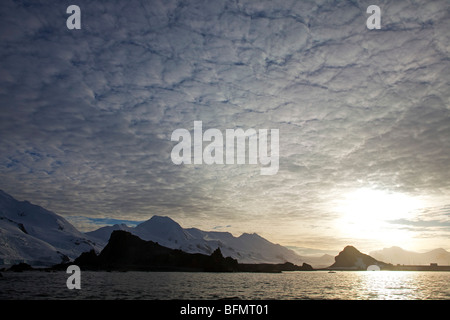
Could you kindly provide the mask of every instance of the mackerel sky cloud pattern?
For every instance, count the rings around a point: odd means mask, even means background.
[[[256,232],[276,242],[301,246],[330,246],[329,239],[334,236],[333,222],[336,216],[331,203],[347,191],[362,187],[375,187],[415,196],[427,196],[436,200],[433,205],[410,220],[398,219],[391,224],[418,230],[418,237],[440,239],[441,247],[450,234],[448,208],[450,204],[450,3],[446,0],[422,1],[227,1],[75,1],[81,9],[81,30],[67,30],[66,25],[68,3],[57,1],[5,1],[0,3],[0,188],[20,199],[26,199],[63,215],[86,231],[99,227],[91,219],[147,220],[153,214],[168,215],[186,227],[193,226],[208,230],[220,225],[230,225],[229,232]],[[229,128],[272,128],[280,130],[279,172],[272,176],[260,176],[260,165],[174,165],[169,156],[175,143],[170,141],[171,133],[178,128],[192,129],[196,120],[203,121],[203,128],[216,128],[222,131]],[[366,7],[376,3],[381,9],[381,30],[368,30]],[[339,248],[348,241],[343,236],[331,244]],[[428,219],[433,221],[433,228],[422,229]]]

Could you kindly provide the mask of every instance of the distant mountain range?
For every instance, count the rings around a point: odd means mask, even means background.
[[[436,263],[439,265],[450,265],[450,253],[445,250],[441,248],[437,249],[424,253],[419,253],[405,250],[399,247],[394,247],[389,248],[385,248],[381,250],[375,251],[370,252],[370,256],[382,261],[396,265],[398,264],[403,265],[428,265],[431,263]]]
[[[48,266],[77,258],[81,253],[93,250],[98,253],[106,246],[112,232],[116,230],[128,231],[146,241],[152,241],[169,248],[181,250],[188,253],[198,253],[210,255],[219,247],[224,256],[233,258],[242,263],[282,263],[289,262],[299,265],[308,262],[307,258],[301,257],[292,250],[269,241],[255,233],[251,234],[245,233],[238,237],[227,232],[205,231],[194,228],[183,229],[178,223],[168,217],[155,216],[133,228],[123,224],[103,227],[91,232],[83,233],[79,231],[65,219],[58,215],[41,207],[25,201],[18,201],[6,193],[0,190],[0,265],[9,265],[23,262],[35,266]],[[320,262],[320,258],[312,257],[315,265]],[[330,257],[326,256],[323,265],[328,263]]]
[[[126,231],[146,241],[151,241],[168,248],[180,250],[187,253],[209,255],[219,248],[224,257],[230,257],[237,260],[241,264],[263,263],[276,264],[283,264],[287,262],[301,266],[304,262],[316,268],[325,268],[338,261],[332,255],[324,255],[319,257],[298,255],[295,251],[269,241],[255,233],[251,234],[245,233],[237,238],[228,232],[205,231],[195,228],[183,228],[176,222],[168,217],[154,216],[135,227],[130,227],[124,224],[102,227],[92,232],[82,233],[62,217],[43,208],[25,201],[18,201],[6,193],[0,190],[0,265],[9,265],[24,262],[33,266],[48,266],[74,260],[84,252],[100,253],[107,244],[113,232],[119,230]],[[437,263],[441,265],[450,265],[450,253],[441,248],[422,254],[406,251],[396,247],[369,253],[372,259],[394,264],[424,264]]]

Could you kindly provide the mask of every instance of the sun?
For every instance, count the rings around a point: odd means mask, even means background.
[[[347,237],[359,239],[375,240],[388,245],[401,245],[406,243],[411,237],[410,231],[404,228],[399,228],[399,224],[394,224],[395,220],[413,218],[419,209],[423,207],[422,201],[418,198],[401,193],[369,188],[361,188],[346,194],[337,203],[335,210],[338,214],[336,222],[336,226],[341,234]]]

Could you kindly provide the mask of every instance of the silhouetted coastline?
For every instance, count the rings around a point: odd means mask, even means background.
[[[311,266],[305,263],[301,267],[288,262],[283,264],[240,264],[237,260],[230,257],[223,257],[220,248],[216,249],[210,256],[197,253],[187,253],[180,250],[167,248],[151,241],[146,241],[126,231],[117,230],[112,233],[109,241],[105,248],[97,255],[93,250],[83,253],[72,263],[67,263],[56,265],[51,269],[64,269],[71,264],[75,264],[84,270],[105,271],[179,271],[202,272],[267,272],[298,271],[309,271],[314,270]]]
[[[288,262],[276,264],[264,263],[253,264],[247,263],[240,263],[235,259],[223,256],[219,247],[210,255],[195,253],[189,253],[176,249],[172,249],[162,246],[155,242],[143,240],[137,236],[122,230],[117,230],[112,232],[109,242],[102,251],[97,255],[94,250],[83,253],[72,262],[61,263],[49,268],[35,268],[25,263],[17,264],[8,269],[0,270],[18,272],[37,270],[50,271],[66,270],[68,266],[73,264],[79,266],[82,270],[97,271],[125,271],[194,272],[245,272],[278,273],[292,271],[365,271],[370,265],[377,265],[381,270],[392,271],[450,271],[450,266],[440,266],[436,264],[426,265],[395,265],[383,262],[361,252],[352,246],[346,246],[335,258],[335,263],[326,268],[314,269],[311,265],[304,263],[300,266]]]

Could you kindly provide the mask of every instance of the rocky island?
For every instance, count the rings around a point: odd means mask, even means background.
[[[335,258],[335,263],[327,268],[333,270],[367,270],[368,266],[375,265],[382,269],[386,269],[392,267],[392,265],[379,261],[368,255],[362,253],[353,246],[346,246]]]

